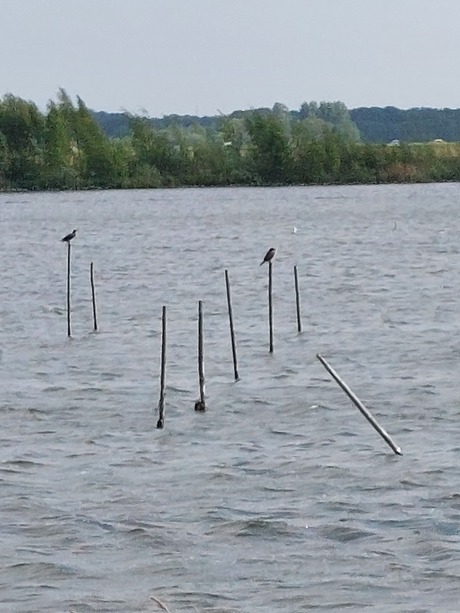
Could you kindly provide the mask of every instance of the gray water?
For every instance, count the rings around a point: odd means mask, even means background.
[[[457,611],[460,588],[460,385],[460,185],[448,185],[255,189],[206,189],[0,195],[1,251],[0,318],[0,488],[0,610],[7,612],[153,612],[161,610],[236,613],[318,611]],[[396,456],[356,409],[315,357],[321,352],[401,447],[404,455]],[[204,300],[207,412],[198,415],[193,409],[198,393],[196,361],[197,300]],[[168,307],[168,329],[165,428],[157,431],[162,304]],[[278,247],[274,267],[274,355],[268,352],[267,269],[258,265],[269,247]],[[58,240],[74,228],[79,228],[72,247],[72,338],[68,340],[65,307],[66,246]],[[225,267],[230,275],[241,381],[234,384],[224,278]],[[89,262],[94,261],[100,331],[92,332]],[[303,333],[297,334],[293,277],[293,264],[298,266],[302,305]]]

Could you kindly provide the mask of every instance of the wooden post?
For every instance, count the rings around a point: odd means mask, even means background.
[[[271,259],[268,263],[269,266],[268,271],[269,278],[268,291],[269,316],[269,352],[273,353],[274,349],[273,344],[273,311],[272,288],[272,263]]]
[[[392,439],[385,429],[381,427],[369,411],[347,385],[339,376],[335,371],[320,354],[317,354],[317,358],[338,384],[373,427],[377,431],[396,454],[402,455],[402,450]]]
[[[233,359],[234,377],[235,381],[239,380],[237,361],[236,346],[234,330],[233,321],[233,317],[231,300],[230,285],[229,281],[228,270],[225,270],[225,275],[226,287],[228,310],[229,320],[231,340],[232,354]]]
[[[160,395],[158,407],[159,417],[157,423],[157,429],[162,429],[164,426],[164,404],[165,382],[166,356],[166,306],[162,306],[162,338],[161,361],[160,374]]]
[[[205,387],[204,364],[203,341],[203,323],[202,302],[203,301],[199,300],[198,305],[198,369],[199,377],[200,399],[196,401],[195,406],[195,411],[206,411],[205,398]]]
[[[95,332],[96,331],[98,330],[97,320],[96,297],[95,292],[94,273],[94,269],[93,262],[91,262],[90,265],[90,276],[92,296],[93,318],[93,323]]]
[[[297,267],[295,264],[294,269],[294,281],[295,285],[296,303],[297,325],[298,332],[301,333],[302,331],[301,314],[300,299],[298,279]]]
[[[71,302],[70,298],[71,282],[71,244],[70,239],[67,243],[68,246],[67,251],[67,333],[68,337],[71,337]]]

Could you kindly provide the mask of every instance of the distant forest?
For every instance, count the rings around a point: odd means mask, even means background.
[[[424,143],[439,139],[451,142],[460,142],[460,109],[415,108],[403,110],[390,106],[384,107],[357,108],[347,111],[350,119],[356,127],[361,141],[367,143],[384,144],[397,140],[408,143]],[[280,103],[276,103],[272,109],[264,108],[247,111],[236,111],[227,116],[228,119],[241,119],[254,113],[258,113],[266,116],[282,108],[289,117],[294,122],[313,117],[336,123],[334,112],[341,103],[309,103],[304,103],[299,110],[289,110]],[[206,129],[218,130],[222,122],[222,115],[208,116],[168,115],[162,118],[152,118],[148,120],[155,129],[165,129],[173,125],[185,128],[200,126]],[[109,113],[101,111],[92,113],[100,126],[109,137],[119,137],[128,135],[131,128],[131,116],[126,113]]]
[[[0,190],[36,190],[138,188],[190,186],[330,184],[446,181],[460,181],[460,110],[373,108],[348,110],[342,102],[304,102],[296,112],[278,102],[271,107],[207,117],[169,115],[158,119],[121,113],[93,112],[78,96],[75,102],[61,89],[56,100],[51,100],[44,113],[33,103],[9,94],[0,99]]]

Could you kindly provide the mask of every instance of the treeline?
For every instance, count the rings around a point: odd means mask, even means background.
[[[451,142],[460,142],[460,109],[413,108],[404,110],[393,107],[382,107],[358,108],[347,111],[344,105],[335,103],[302,103],[300,110],[289,110],[277,102],[272,109],[264,108],[248,111],[236,111],[229,115],[228,119],[243,118],[255,112],[266,116],[279,107],[293,121],[302,120],[308,117],[315,117],[334,124],[343,120],[343,114],[346,113],[349,129],[354,131],[363,142],[387,144],[396,139],[409,143],[422,143],[440,139]],[[152,118],[148,120],[156,129],[164,129],[173,125],[184,128],[196,125],[206,128],[218,130],[221,124],[221,116],[167,115],[161,118]],[[109,113],[101,111],[92,113],[106,134],[111,137],[126,136],[130,131],[130,116],[126,113]]]
[[[413,143],[429,142],[438,139],[453,142],[460,142],[460,109],[453,109],[415,108],[404,110],[389,106],[382,108],[377,107],[350,109],[350,117],[358,128],[363,141],[375,143],[388,143],[395,139],[406,142]]]
[[[208,127],[192,122],[185,126],[173,119],[161,127],[153,124],[149,118],[130,116],[126,134],[110,138],[95,119],[94,115],[79,97],[74,103],[62,89],[55,101],[50,101],[44,114],[32,103],[9,94],[0,99],[0,190],[38,189],[143,188],[206,185],[269,185],[437,181],[460,180],[460,145],[446,143],[379,145],[361,142],[359,131],[343,103],[304,103],[295,119],[285,106],[278,103],[272,108],[217,117]]]

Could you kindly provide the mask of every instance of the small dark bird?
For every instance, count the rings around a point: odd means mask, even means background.
[[[63,242],[71,243],[69,242],[74,238],[75,238],[77,230],[75,229],[70,233],[68,234],[60,240]]]
[[[263,260],[260,265],[262,265],[266,262],[270,262],[274,257],[276,252],[276,249],[274,248],[270,248],[266,254]]]

